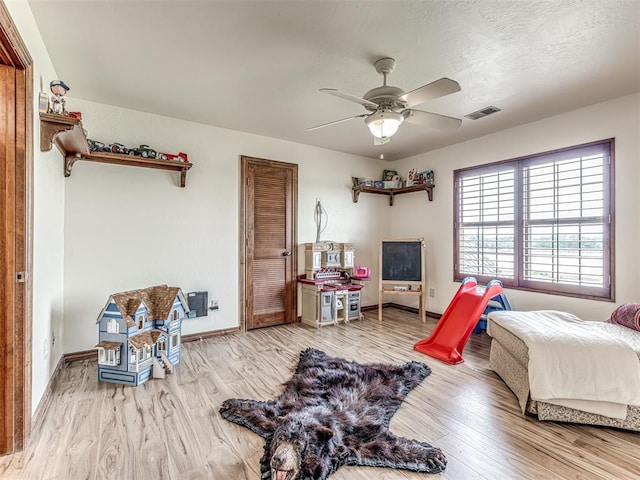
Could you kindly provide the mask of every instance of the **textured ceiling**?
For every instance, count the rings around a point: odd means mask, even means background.
[[[28,0],[58,76],[71,87],[69,96],[375,158],[399,159],[640,90],[640,0],[527,1],[507,0],[423,1],[172,1]],[[375,146],[362,118],[308,132],[308,127],[366,112],[359,104],[320,93],[319,88],[333,88],[358,96],[383,83],[373,66],[375,59],[390,56],[398,62],[387,83],[408,91],[445,76],[460,82],[463,91],[415,107],[457,118],[493,104],[503,111],[476,121],[465,119],[458,130],[444,132],[406,123],[387,145]]]

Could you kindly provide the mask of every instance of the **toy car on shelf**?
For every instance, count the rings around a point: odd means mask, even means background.
[[[163,159],[167,160],[178,161],[186,163],[189,163],[188,156],[187,154],[183,152],[178,152],[180,153],[176,154],[161,153],[157,155],[163,155]]]
[[[91,151],[96,152],[107,152],[111,150],[107,147],[106,147],[104,143],[90,139],[87,139],[88,144]]]
[[[123,144],[119,143],[113,143],[108,145],[108,147],[109,151],[113,153],[124,154],[129,154],[129,149],[124,146]]]
[[[140,157],[149,158],[156,158],[157,152],[149,147],[148,145],[143,144],[136,148],[134,148],[129,151],[129,155],[142,156]]]

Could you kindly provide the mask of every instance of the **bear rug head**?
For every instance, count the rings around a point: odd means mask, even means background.
[[[293,377],[284,384],[284,390],[275,400],[261,401],[245,399],[228,399],[221,405],[220,412],[223,418],[247,428],[265,439],[264,455],[261,460],[261,480],[325,480],[342,465],[396,468],[429,473],[439,473],[446,467],[446,459],[441,450],[426,443],[395,436],[389,430],[389,423],[406,396],[430,374],[431,370],[424,363],[410,362],[401,365],[363,364],[332,357],[318,350],[309,348],[301,352],[299,362]]]

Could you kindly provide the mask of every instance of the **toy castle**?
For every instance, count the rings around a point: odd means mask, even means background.
[[[99,324],[99,342],[96,346],[98,354],[98,381],[136,386],[145,382],[150,378],[164,378],[166,373],[172,373],[173,366],[179,363],[181,350],[181,325],[185,316],[189,311],[188,303],[180,288],[160,285],[143,289],[111,294],[96,323]]]

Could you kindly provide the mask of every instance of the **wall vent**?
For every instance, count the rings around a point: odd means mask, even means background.
[[[465,117],[470,119],[475,120],[482,118],[497,112],[501,111],[502,110],[494,106],[489,106],[482,109],[476,111],[469,114],[465,115]]]

